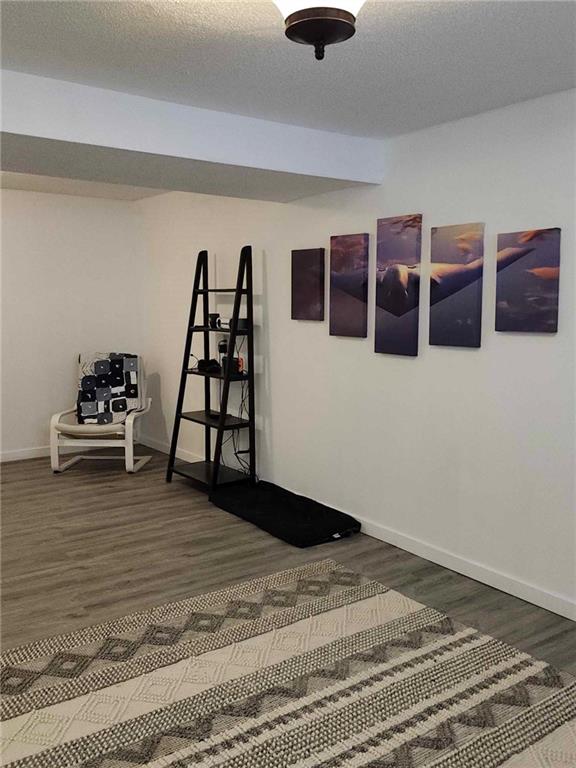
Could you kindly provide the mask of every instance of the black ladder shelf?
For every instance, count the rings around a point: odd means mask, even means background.
[[[200,490],[211,491],[218,486],[242,482],[256,482],[254,366],[252,263],[252,246],[245,246],[241,249],[236,288],[214,289],[208,287],[208,251],[199,252],[197,259],[176,411],[166,478],[166,482],[171,482],[173,473],[186,477]],[[229,364],[222,373],[210,373],[189,367],[194,333],[203,333],[203,353],[206,360],[210,359],[210,333],[229,334],[227,357],[234,356],[238,336],[246,336],[248,373],[233,373]],[[205,461],[187,462],[176,458],[180,427],[182,419],[205,426]],[[248,453],[248,473],[223,465],[222,460],[222,451],[224,431],[244,429],[248,430],[249,446],[247,450],[236,453]],[[229,328],[213,328],[209,326],[209,297],[210,293],[234,293],[234,303]],[[243,380],[248,386],[248,419],[237,417],[227,413],[230,383]],[[190,375],[202,376],[204,380],[204,410],[182,412],[187,382]],[[222,392],[219,412],[211,411],[211,379],[221,380]],[[243,330],[238,328],[242,297],[246,298],[247,327]],[[196,314],[200,297],[202,301],[202,325],[196,325]],[[211,429],[216,429],[216,440],[214,454],[212,458]]]

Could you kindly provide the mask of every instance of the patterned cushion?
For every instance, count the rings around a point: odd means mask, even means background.
[[[77,419],[79,424],[112,424],[124,422],[128,413],[141,407],[143,400],[141,393],[142,385],[142,377],[139,357],[132,353],[88,353],[79,355],[79,388],[77,400]]]

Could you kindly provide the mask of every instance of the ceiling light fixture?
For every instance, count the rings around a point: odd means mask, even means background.
[[[325,46],[347,40],[355,34],[355,24],[357,14],[365,0],[340,0],[337,7],[309,7],[308,2],[293,0],[273,0],[285,18],[285,33],[288,38],[295,42],[314,46],[316,60],[324,59]]]

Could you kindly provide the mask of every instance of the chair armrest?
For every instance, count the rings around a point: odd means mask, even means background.
[[[59,423],[62,417],[70,414],[76,412],[76,406],[73,407],[58,413],[54,414],[51,418],[50,422],[50,426],[52,427]]]

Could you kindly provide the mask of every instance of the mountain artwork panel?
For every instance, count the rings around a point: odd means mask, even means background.
[[[368,264],[369,252],[369,234],[361,234],[331,236],[330,263],[330,336],[367,337]]]
[[[301,320],[324,321],[324,293],[325,271],[325,248],[292,250],[292,285],[291,318]]]

